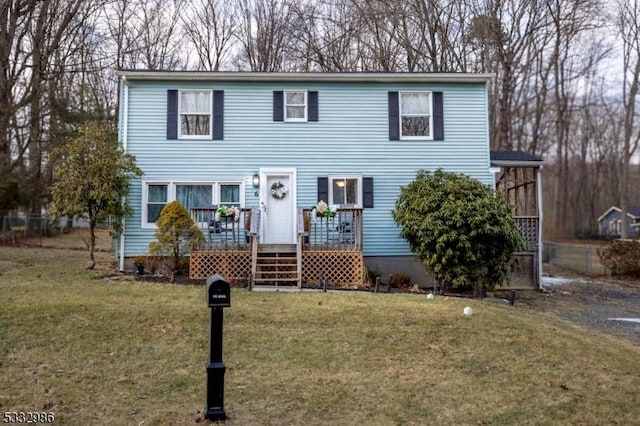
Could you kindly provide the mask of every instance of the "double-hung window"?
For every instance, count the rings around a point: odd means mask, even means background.
[[[156,222],[160,215],[160,213],[168,201],[168,184],[150,184],[146,186],[146,197],[147,201],[146,210],[146,220],[148,223],[152,223]]]
[[[220,185],[220,194],[219,199],[221,205],[239,207],[241,206],[240,195],[240,185],[231,183],[224,183]]]
[[[285,121],[307,121],[307,91],[284,91],[285,105]]]
[[[400,117],[400,139],[433,139],[433,134],[432,128],[433,124],[431,107],[432,103],[431,98],[431,92],[400,92],[400,109],[399,113]]]
[[[362,203],[360,194],[362,193],[361,187],[362,183],[362,178],[359,176],[329,176],[329,204],[338,205],[344,207],[361,207]]]
[[[200,138],[211,138],[212,128],[211,124],[212,98],[212,94],[210,90],[180,90],[179,95],[179,137]]]

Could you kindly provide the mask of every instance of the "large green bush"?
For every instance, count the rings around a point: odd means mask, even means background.
[[[166,257],[169,267],[172,272],[172,281],[175,281],[175,276],[179,266],[181,257],[190,252],[192,246],[204,241],[203,234],[194,223],[186,209],[178,202],[178,201],[174,201],[167,204],[162,210],[156,224],[157,228],[155,232],[155,236],[158,241],[150,243],[149,248],[149,254]]]
[[[486,289],[502,284],[509,275],[511,254],[523,248],[524,244],[513,217],[511,209],[493,189],[465,175],[445,172],[439,169],[433,173],[421,170],[414,181],[402,188],[393,213],[393,218],[401,227],[400,235],[408,241],[412,250],[428,268],[432,270],[437,280],[455,287],[473,285],[477,292],[481,287]]]

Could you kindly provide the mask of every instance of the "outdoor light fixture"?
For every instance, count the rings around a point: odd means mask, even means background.
[[[258,173],[257,172],[253,174],[252,180],[252,184],[253,186],[256,190],[254,194],[257,198],[259,196],[259,192],[258,189],[260,185],[260,177]]]
[[[336,185],[341,188],[344,187],[346,182],[343,180],[338,180],[340,181],[336,181]]]

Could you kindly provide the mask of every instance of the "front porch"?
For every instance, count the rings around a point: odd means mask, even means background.
[[[301,288],[302,284],[315,284],[326,283],[342,286],[361,285],[366,280],[362,247],[362,208],[341,208],[334,214],[327,216],[313,216],[311,209],[297,209],[295,244],[273,244],[261,241],[261,209],[241,208],[232,216],[220,216],[216,206],[191,209],[192,219],[200,226],[206,239],[204,243],[192,249],[190,260],[190,279],[205,279],[216,272],[232,282],[248,282],[250,286],[289,287]]]

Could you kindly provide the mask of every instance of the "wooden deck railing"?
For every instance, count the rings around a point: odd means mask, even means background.
[[[328,216],[312,216],[312,209],[298,209],[298,234],[302,250],[336,250],[357,251],[362,250],[362,208],[340,208],[335,214]],[[194,248],[198,250],[252,250],[252,242],[258,238],[260,231],[259,227],[260,218],[259,209],[241,208],[238,214],[232,217],[221,217],[217,214],[219,207],[215,206],[191,208],[191,217],[204,234],[205,242]]]
[[[339,208],[336,213],[329,216],[313,216],[313,209],[302,209],[303,231],[303,250],[362,250],[362,208]]]
[[[201,207],[191,208],[191,216],[193,220],[203,233],[206,241],[195,249],[198,250],[210,250],[214,249],[223,250],[250,250],[251,246],[251,232],[252,208],[239,208],[239,213],[233,216],[224,216],[222,217],[218,215],[219,206],[209,206],[207,207]]]

